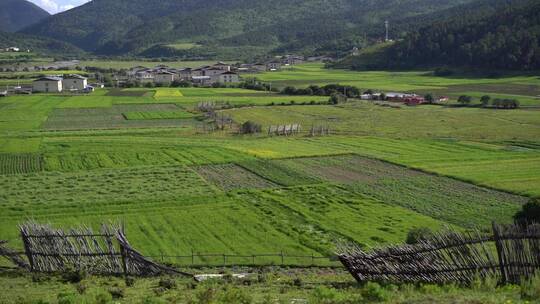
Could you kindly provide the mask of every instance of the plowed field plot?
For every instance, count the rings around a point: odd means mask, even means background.
[[[224,164],[222,165],[213,165],[197,167],[196,170],[203,178],[219,187],[220,188],[227,191],[236,189],[257,188],[268,188],[277,186],[277,185],[241,167],[234,164]]]
[[[150,90],[134,90],[116,89],[112,89],[107,92],[106,96],[116,96],[135,97],[140,97],[144,96],[148,94],[152,94],[154,92]]]
[[[527,199],[523,197],[481,187],[453,179],[421,172],[378,160],[352,155],[341,156],[287,159],[268,161],[274,165],[270,171],[270,166],[254,166],[247,163],[254,172],[278,184],[285,185],[294,185],[307,184],[311,182],[340,184],[347,188],[389,204],[398,205],[435,218],[466,227],[480,224],[487,225],[494,219],[504,221],[513,215]],[[297,184],[292,181],[291,176],[296,176]]]
[[[166,112],[176,113],[181,109],[173,104],[127,104],[125,105],[117,105],[107,108],[69,109],[56,109],[49,115],[47,120],[42,126],[43,129],[50,130],[70,130],[93,129],[133,128],[156,127],[170,127],[191,125],[195,121],[188,119],[159,119],[137,120],[129,120],[122,114],[134,112],[140,113],[149,112],[157,112],[161,113]]]
[[[37,154],[0,154],[0,174],[21,174],[42,171],[43,169],[43,161],[41,155]]]

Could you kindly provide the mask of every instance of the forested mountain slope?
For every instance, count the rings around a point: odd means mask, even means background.
[[[389,19],[398,28],[399,22],[408,18],[445,9],[472,0],[390,0],[386,1],[370,0],[211,0],[204,1],[194,0],[169,0],[157,1],[135,0],[94,0],[82,6],[54,16],[42,22],[24,30],[24,32],[63,40],[74,44],[83,49],[101,54],[137,54],[157,45],[181,42],[196,43],[203,46],[220,47],[240,46],[261,48],[265,51],[295,51],[325,49],[332,49],[336,46],[349,47],[368,35],[381,35],[384,30],[384,20]]]
[[[540,68],[540,1],[534,0],[490,1],[483,0],[476,3],[473,10],[468,4],[449,17],[435,21],[428,25],[412,31],[402,40],[384,49],[376,56],[369,54],[369,61],[366,56],[350,57],[337,65],[341,67],[350,67],[354,69],[375,68],[406,68],[424,66],[445,65],[491,69],[529,70]]]
[[[0,47],[9,47],[13,46],[18,47],[23,50],[30,50],[33,52],[39,53],[43,55],[64,56],[77,55],[82,53],[82,50],[68,43],[52,39],[17,33],[9,33],[0,31]]]
[[[0,31],[11,32],[17,31],[25,27],[36,23],[48,17],[49,13],[32,3],[24,0],[0,0]]]

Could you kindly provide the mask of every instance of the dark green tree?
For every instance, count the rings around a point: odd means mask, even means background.
[[[429,93],[425,95],[424,98],[429,104],[430,102],[430,104],[434,102],[434,98],[432,94],[430,93]]]
[[[459,95],[458,101],[460,104],[467,105],[471,103],[472,101],[472,97],[470,96],[465,95],[461,95],[460,97]]]
[[[482,96],[480,100],[482,104],[483,107],[485,107],[489,106],[489,101],[490,103],[491,97],[489,95],[485,95],[483,96]]]

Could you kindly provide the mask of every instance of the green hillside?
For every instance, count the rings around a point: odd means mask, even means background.
[[[380,37],[383,31],[383,22],[387,19],[396,24],[396,30],[401,20],[441,10],[470,1],[426,0],[388,1],[384,2],[368,0],[298,0],[288,1],[280,0],[270,1],[256,0],[198,1],[194,0],[178,1],[168,0],[157,3],[139,0],[133,1],[96,0],[75,9],[54,16],[23,31],[25,32],[65,40],[87,51],[110,55],[143,53],[150,56],[201,56],[205,57],[227,53],[238,54],[238,48],[251,48],[250,54],[265,54],[269,52],[302,51],[316,52],[322,50],[348,50],[363,41],[365,35]],[[197,43],[203,47],[191,49],[176,49],[168,46],[179,43]]]
[[[0,31],[15,32],[23,28],[36,23],[48,17],[49,13],[34,4],[24,0],[2,0],[0,3]]]

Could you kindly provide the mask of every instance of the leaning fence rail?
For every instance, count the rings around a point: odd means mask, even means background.
[[[366,252],[356,245],[352,244],[341,246],[338,257],[342,263],[357,281],[416,282],[441,283],[456,282],[467,283],[477,277],[495,276],[503,283],[519,283],[521,279],[533,276],[540,268],[540,225],[500,225],[493,223],[492,228],[492,234],[488,235],[475,231],[466,233],[454,232],[443,232],[436,235],[415,245],[405,245],[382,248]]]
[[[55,229],[48,225],[44,225],[33,222],[28,222],[19,226],[27,262],[13,252],[6,252],[5,256],[11,259],[18,256],[27,266],[30,271],[41,272],[62,272],[81,269],[94,274],[149,276],[168,273],[187,274],[156,263],[143,256],[130,245],[124,233],[124,229],[117,225],[101,225],[101,233],[94,233],[88,226],[69,230]]]

